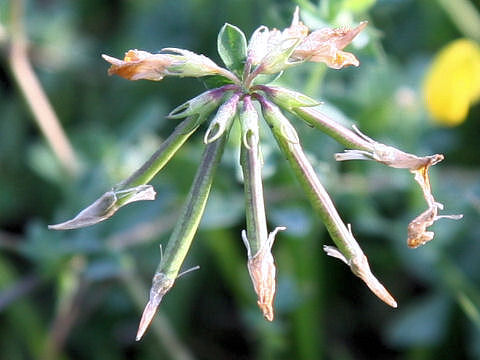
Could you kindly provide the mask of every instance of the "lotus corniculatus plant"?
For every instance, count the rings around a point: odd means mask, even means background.
[[[294,14],[291,25],[282,31],[261,26],[253,34],[248,42],[241,30],[229,24],[223,26],[218,37],[218,52],[226,67],[221,67],[208,58],[183,49],[165,47],[157,54],[139,50],[128,50],[123,60],[106,55],[102,57],[112,65],[108,72],[132,80],[142,79],[160,81],[166,76],[193,77],[212,77],[218,87],[210,89],[174,109],[167,118],[182,121],[149,160],[127,179],[115,186],[71,220],[49,227],[56,230],[72,229],[92,225],[113,216],[118,209],[130,202],[155,199],[155,190],[148,183],[167,163],[187,139],[204,123],[208,123],[204,138],[205,147],[202,158],[179,219],[175,226],[153,277],[149,300],[143,313],[137,335],[137,341],[141,338],[149,325],[163,297],[174,285],[202,217],[215,173],[234,120],[240,122],[241,134],[240,162],[244,180],[246,212],[246,229],[241,235],[247,250],[247,267],[264,317],[271,322],[274,317],[273,307],[276,269],[272,249],[274,239],[281,226],[268,233],[262,185],[262,162],[259,123],[262,118],[267,122],[280,149],[286,158],[316,212],[323,222],[336,246],[324,246],[325,253],[346,263],[355,275],[362,279],[374,294],[390,306],[397,307],[397,302],[373,274],[366,256],[355,239],[351,227],[342,221],[330,197],[320,182],[302,147],[295,128],[282,112],[287,112],[303,120],[310,126],[327,134],[349,149],[335,156],[336,161],[355,160],[373,160],[395,168],[408,169],[422,189],[428,208],[408,225],[407,245],[413,248],[432,240],[434,234],[426,229],[441,217],[460,218],[460,215],[437,215],[443,207],[432,196],[428,175],[429,167],[444,159],[442,154],[418,157],[372,140],[355,127],[351,130],[322,114],[319,102],[293,90],[268,84],[289,68],[307,62],[321,62],[334,69],[359,65],[357,58],[343,49],[368,25],[365,21],[353,28],[322,29],[311,31],[300,21],[298,8]]]

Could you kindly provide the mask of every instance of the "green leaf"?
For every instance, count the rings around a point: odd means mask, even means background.
[[[215,76],[211,76],[205,77],[201,79],[203,83],[207,89],[212,89],[220,87],[224,85],[230,84],[234,84],[233,83],[230,79],[228,79],[223,76],[217,75]]]
[[[240,29],[230,24],[226,23],[219,32],[217,43],[219,55],[227,68],[241,76],[243,71],[243,67],[245,62],[247,49],[247,43],[245,35]]]

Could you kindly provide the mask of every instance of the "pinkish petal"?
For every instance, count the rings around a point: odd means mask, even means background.
[[[365,28],[368,22],[363,22],[354,29],[349,29],[344,27],[335,29],[325,28],[317,30],[308,35],[303,41],[295,50],[292,56],[293,60],[306,60],[314,62],[324,62],[328,66],[335,69],[339,69],[348,65],[358,66],[359,62],[353,54],[342,51],[353,39],[361,31]]]

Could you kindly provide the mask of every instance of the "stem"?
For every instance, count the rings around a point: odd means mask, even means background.
[[[74,229],[93,225],[109,218],[115,214],[121,207],[131,202],[147,200],[154,200],[155,196],[155,192],[152,185],[144,185],[155,176],[166,164],[187,139],[198,127],[197,120],[197,116],[193,115],[185,119],[163,143],[159,149],[153,154],[149,160],[145,163],[131,176],[105,193],[93,203],[83,210],[72,219],[55,225],[49,225],[49,229],[60,230]]]
[[[237,85],[241,85],[241,82],[235,74],[223,68],[219,68],[222,70],[220,72],[219,70],[219,75],[220,75],[230,80],[235,84]]]
[[[204,211],[216,168],[221,158],[226,140],[228,136],[224,136],[216,141],[206,146],[203,157],[179,219],[175,227],[169,240],[161,261],[155,273],[163,273],[167,277],[173,280],[176,278],[181,266],[188,251]]]
[[[308,107],[298,107],[293,110],[293,113],[301,118],[310,125],[320,130],[333,138],[340,143],[344,145],[348,148],[362,150],[372,152],[373,150],[373,145],[369,142],[361,137],[353,131],[336,122],[316,109]]]
[[[168,162],[189,137],[194,133],[197,127],[191,127],[196,121],[196,115],[187,118],[177,126],[168,138],[164,141],[160,147],[150,158],[147,162],[146,162],[128,178],[115,186],[114,190],[119,191],[148,183]],[[127,201],[128,197],[118,200],[119,206]]]
[[[347,264],[355,275],[361,278],[375,295],[392,307],[397,307],[397,303],[384,287],[371,272],[367,259],[359,245],[353,236],[350,229],[345,226],[327,192],[318,179],[312,166],[305,155],[296,135],[296,132],[287,119],[276,106],[267,101],[264,97],[257,95],[257,99],[261,102],[264,117],[272,129],[273,134],[282,151],[285,155],[314,208],[321,218],[338,249],[331,247],[323,247],[328,255],[338,258]]]
[[[283,114],[279,111],[277,107],[265,100],[261,100],[262,106],[265,119],[269,124],[272,129],[273,134],[282,151],[290,164],[314,208],[320,216],[334,242],[345,256],[347,260],[357,253],[359,249],[358,244],[354,244],[350,241],[351,235],[349,231],[341,219],[331,199],[323,186],[320,182],[312,166],[305,155],[300,144],[290,141],[284,136],[283,129],[288,126],[291,131],[295,131]]]
[[[222,137],[206,146],[201,163],[198,169],[193,183],[184,205],[181,215],[170,237],[164,254],[157,268],[152,281],[152,285],[150,292],[149,300],[143,312],[136,338],[137,341],[141,339],[153,318],[160,303],[163,297],[172,287],[176,279],[196,232],[205,208],[211,186],[216,168],[221,158],[228,135],[227,131]],[[228,127],[228,130],[231,127],[231,121]]]
[[[78,160],[74,151],[62,127],[60,122],[53,109],[33,69],[28,57],[27,48],[27,40],[22,20],[23,12],[23,2],[20,0],[14,0],[11,5],[12,40],[8,58],[13,77],[25,99],[33,115],[35,120],[41,131],[55,155],[64,169],[72,176],[76,175],[80,168]]]
[[[57,299],[58,303],[56,309],[56,313],[47,336],[46,342],[41,359],[46,360],[62,359],[63,355],[62,353],[69,335],[82,310],[81,305],[82,298],[85,294],[88,284],[85,278],[86,260],[84,256],[78,255],[72,259],[64,270],[59,280],[59,293]]]
[[[244,81],[244,87],[245,89],[249,89],[253,81],[264,69],[264,68],[263,64],[259,64],[254,70],[254,71],[249,74]]]
[[[245,97],[243,104],[243,111],[240,116],[242,128],[243,142],[241,149],[240,159],[243,173],[245,193],[246,207],[247,236],[251,253],[249,256],[253,256],[260,250],[263,243],[267,241],[268,233],[267,229],[261,172],[262,163],[259,145],[258,122],[258,115],[251,102],[250,97]]]

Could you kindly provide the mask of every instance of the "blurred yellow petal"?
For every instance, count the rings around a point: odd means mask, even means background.
[[[423,87],[424,98],[428,109],[431,115],[436,122],[443,125],[452,126],[458,125],[466,119],[470,105],[480,98],[480,47],[476,42],[466,39],[459,39],[450,43],[437,54],[425,77]]]

